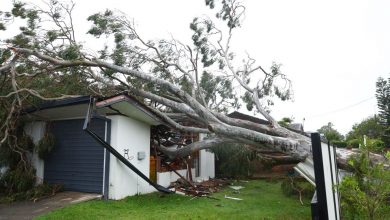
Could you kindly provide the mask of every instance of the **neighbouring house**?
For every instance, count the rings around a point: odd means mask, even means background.
[[[303,124],[299,123],[292,123],[287,126],[292,130],[297,131],[303,133],[304,131]]]
[[[26,118],[29,122],[25,127],[26,133],[31,136],[36,144],[48,131],[55,136],[55,146],[45,159],[40,159],[36,153],[31,156],[39,182],[43,181],[54,184],[62,184],[66,190],[98,193],[109,199],[121,199],[128,196],[156,191],[152,186],[122,163],[119,159],[107,151],[103,146],[83,130],[84,123],[91,96],[80,97],[46,102],[36,108],[27,110]],[[164,164],[162,166],[159,156],[154,153],[151,144],[151,131],[153,127],[166,124],[145,105],[129,95],[122,94],[96,101],[96,111],[99,117],[93,117],[90,123],[89,128],[118,152],[148,178],[160,185],[166,187],[179,178],[177,174],[166,168]],[[205,180],[214,177],[214,154],[205,150],[202,150],[192,157],[191,169],[187,169],[181,165],[176,166],[174,170],[186,178],[192,173],[193,180]],[[191,138],[204,138],[203,134]]]

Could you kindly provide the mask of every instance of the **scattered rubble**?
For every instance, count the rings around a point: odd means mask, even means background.
[[[240,186],[230,186],[228,187],[234,190],[234,193],[238,194],[241,192],[239,190],[244,188],[246,187]]]
[[[179,194],[183,194],[192,196],[196,197],[200,197],[204,196],[210,198],[215,199],[215,198],[208,196],[213,193],[220,191],[222,187],[229,184],[230,182],[229,180],[221,179],[211,179],[206,181],[200,182],[194,182],[191,184],[187,181],[180,178],[175,182],[171,184],[170,188],[173,188],[174,191]]]
[[[243,199],[232,197],[225,195],[225,197],[223,198],[234,200],[240,201],[243,200]]]

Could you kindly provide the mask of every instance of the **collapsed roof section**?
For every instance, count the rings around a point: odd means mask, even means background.
[[[308,156],[305,160],[305,161],[298,163],[294,168],[295,172],[296,171],[309,182],[314,186],[315,186],[315,177],[313,165],[313,159],[309,157]]]

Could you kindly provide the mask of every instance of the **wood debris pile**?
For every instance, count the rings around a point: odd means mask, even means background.
[[[175,193],[186,195],[199,197],[202,196],[207,196],[215,192],[216,192],[220,191],[222,187],[229,184],[230,182],[229,180],[221,179],[211,179],[206,181],[200,182],[191,182],[183,179],[179,179],[171,184],[171,188],[174,188]]]

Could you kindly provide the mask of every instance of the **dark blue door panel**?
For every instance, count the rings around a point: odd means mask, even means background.
[[[45,161],[44,178],[45,181],[52,184],[63,184],[65,190],[100,193],[102,192],[103,180],[104,152],[104,148],[86,133],[82,129],[84,120],[67,120],[65,121],[59,121],[51,122],[49,128],[56,138],[56,143],[54,148]],[[93,130],[100,136],[104,138],[105,132],[105,122],[101,120],[95,119],[91,124]]]

